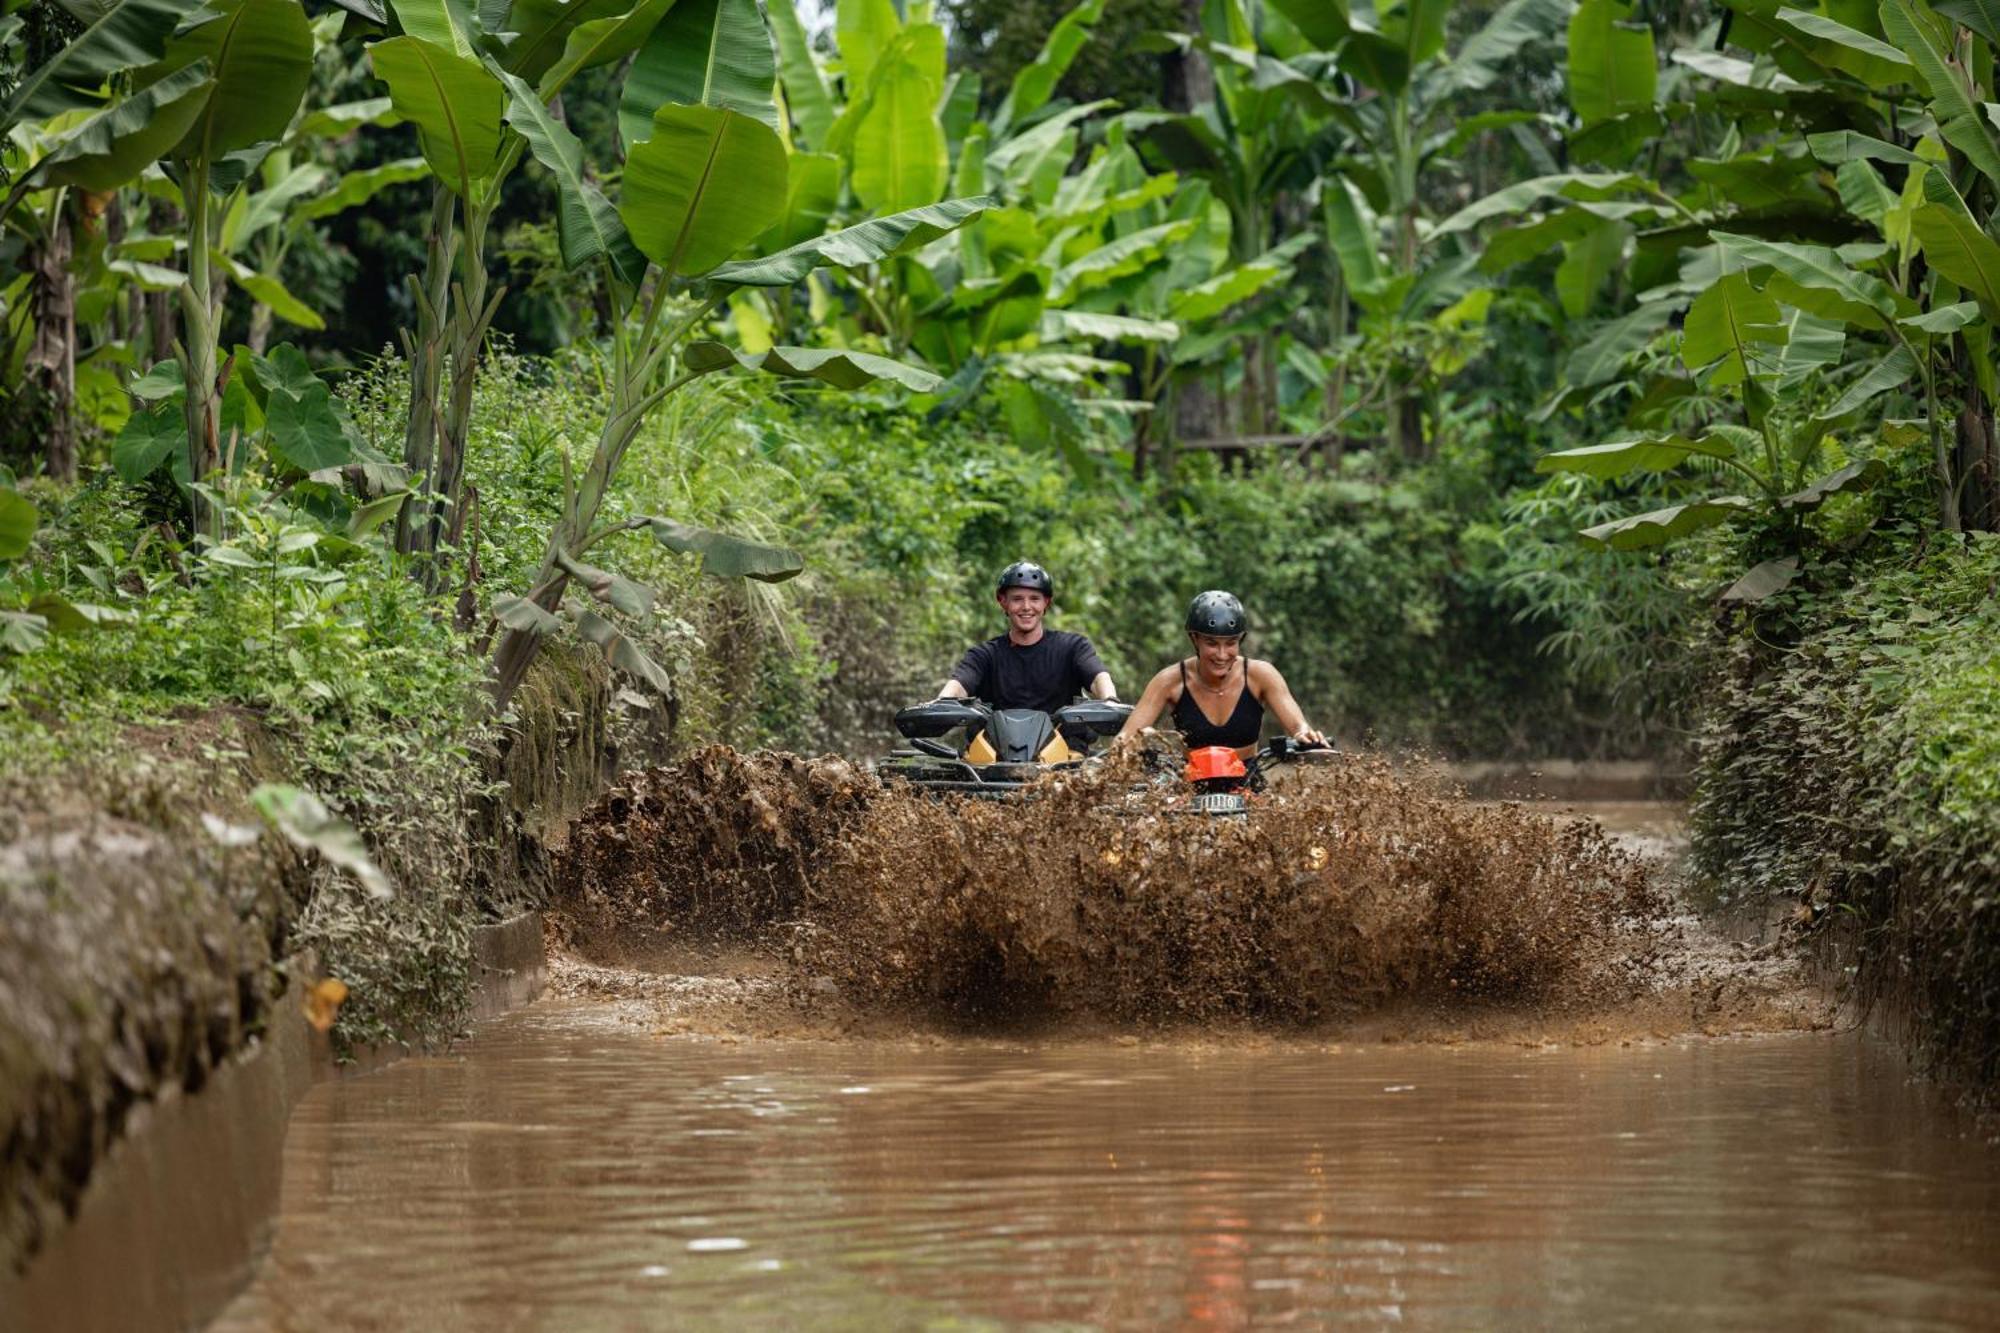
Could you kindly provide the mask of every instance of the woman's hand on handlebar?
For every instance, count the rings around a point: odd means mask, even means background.
[[[1328,744],[1325,735],[1308,724],[1304,724],[1291,734],[1291,739],[1305,745],[1318,745],[1323,746]]]

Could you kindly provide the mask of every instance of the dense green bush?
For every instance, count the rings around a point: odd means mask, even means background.
[[[1735,636],[1700,745],[1700,779],[1694,810],[1696,865],[1726,899],[1788,908],[1792,920],[1831,931],[1829,942],[1849,946],[1862,996],[1883,999],[1907,1018],[1921,1048],[1943,1068],[1991,1086],[2000,1073],[2000,809],[2000,564],[2000,536],[1977,534],[1917,558],[1873,569],[1851,586],[1787,596]],[[1827,584],[1837,569],[1813,571]]]

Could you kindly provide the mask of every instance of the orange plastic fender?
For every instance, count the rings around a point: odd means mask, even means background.
[[[1233,749],[1223,746],[1206,746],[1188,752],[1185,776],[1190,782],[1247,777],[1248,770],[1242,760]]]

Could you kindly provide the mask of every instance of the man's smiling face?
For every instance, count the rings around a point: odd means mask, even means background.
[[[1048,596],[1038,591],[1024,588],[1009,588],[999,594],[998,599],[1008,618],[1010,634],[1019,637],[1032,636],[1038,631],[1049,604]]]

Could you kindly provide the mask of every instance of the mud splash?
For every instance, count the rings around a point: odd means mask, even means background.
[[[1569,1007],[1614,1004],[1655,986],[1668,933],[1666,903],[1644,865],[1591,826],[1507,806],[1473,806],[1436,783],[1392,772],[1381,760],[1349,759],[1262,803],[1247,820],[1202,819],[1178,813],[1184,793],[1149,783],[1135,763],[1115,763],[1045,787],[1021,805],[944,802],[881,786],[851,764],[708,749],[682,764],[631,779],[591,814],[561,872],[563,937],[597,963],[630,963],[718,936],[755,940],[788,961],[787,988],[808,1009],[834,991],[851,1003],[978,1021],[1050,1018],[1172,1024],[1234,1018],[1292,1026],[1418,1000]]]

